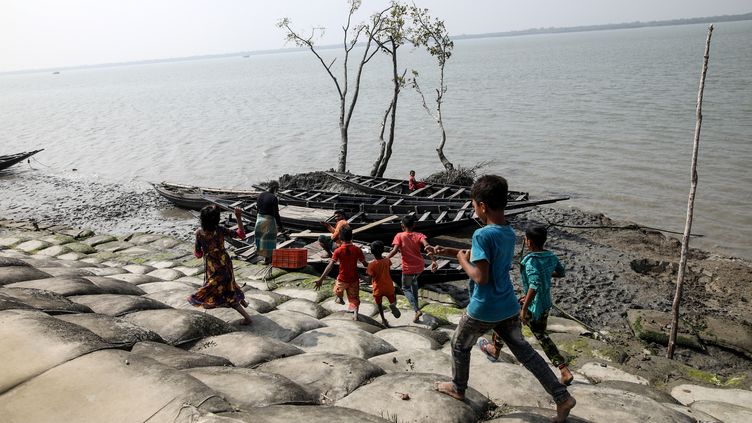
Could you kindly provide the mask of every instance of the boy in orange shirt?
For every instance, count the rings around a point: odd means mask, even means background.
[[[402,314],[396,306],[396,299],[394,285],[390,275],[391,260],[387,258],[383,258],[384,247],[384,243],[380,241],[374,241],[371,245],[371,252],[375,258],[368,264],[367,273],[371,278],[374,301],[378,308],[382,323],[386,327],[390,327],[384,316],[384,310],[382,304],[382,298],[385,297],[389,300],[389,306],[392,313],[395,318],[399,318]]]
[[[320,289],[323,280],[329,273],[336,262],[339,262],[339,273],[334,288],[334,293],[340,304],[344,303],[343,298],[344,294],[347,294],[349,305],[348,310],[353,311],[353,320],[357,320],[360,301],[359,298],[359,277],[357,271],[357,263],[360,261],[364,266],[368,266],[361,248],[352,243],[352,229],[348,227],[343,227],[340,232],[340,238],[342,243],[334,252],[326,268],[319,279],[315,282],[315,290]]]

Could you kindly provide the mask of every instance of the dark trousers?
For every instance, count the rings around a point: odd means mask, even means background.
[[[566,360],[561,354],[553,341],[547,334],[547,320],[549,315],[549,311],[547,311],[537,320],[532,320],[528,322],[528,326],[534,336],[538,341],[542,349],[554,366],[559,367],[568,364]],[[504,343],[499,337],[494,334],[493,339],[493,343],[496,351],[500,351],[503,347]]]
[[[566,386],[561,383],[542,358],[523,337],[519,317],[516,315],[499,322],[485,322],[471,318],[464,313],[451,339],[453,363],[453,382],[458,392],[464,393],[467,388],[469,376],[470,354],[478,338],[491,329],[509,348],[518,361],[532,373],[543,387],[553,398],[557,404],[566,400],[569,396]]]

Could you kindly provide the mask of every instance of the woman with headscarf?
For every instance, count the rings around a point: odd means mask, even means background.
[[[283,230],[281,219],[279,212],[278,199],[275,194],[279,188],[279,183],[271,180],[266,191],[260,194],[257,201],[258,213],[255,228],[255,241],[258,254],[264,258],[264,264],[270,264],[272,259],[272,253],[276,246],[277,232]]]

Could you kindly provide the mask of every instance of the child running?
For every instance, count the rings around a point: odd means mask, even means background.
[[[388,299],[391,312],[395,318],[399,318],[401,314],[400,310],[396,307],[396,299],[394,285],[390,275],[391,261],[390,259],[382,257],[384,252],[384,243],[378,240],[371,243],[371,252],[375,258],[368,264],[367,273],[371,278],[374,301],[378,308],[382,323],[386,327],[390,326],[385,318],[382,303],[382,298],[385,297]]]
[[[362,250],[357,246],[352,243],[352,229],[348,227],[343,227],[339,233],[342,243],[333,253],[326,268],[319,279],[316,282],[315,289],[319,290],[324,278],[328,275],[335,263],[339,262],[339,273],[334,288],[334,293],[336,297],[335,302],[343,304],[343,296],[346,292],[348,299],[348,310],[353,312],[353,320],[358,320],[358,311],[360,302],[359,297],[359,277],[357,273],[357,263],[361,262],[364,266],[368,266]]]
[[[464,400],[468,382],[471,351],[477,339],[490,329],[507,344],[514,355],[538,380],[557,405],[555,422],[560,423],[565,421],[576,401],[568,392],[566,386],[559,381],[543,359],[522,336],[519,314],[520,308],[509,275],[515,244],[515,233],[506,222],[504,212],[507,200],[508,184],[504,178],[494,175],[487,175],[478,179],[473,185],[471,191],[472,203],[476,213],[485,226],[475,231],[472,238],[472,246],[470,251],[437,246],[432,249],[438,255],[456,255],[463,269],[470,278],[470,301],[452,337],[453,378],[452,382],[435,382],[435,389],[458,400]]]
[[[196,293],[188,297],[188,302],[195,306],[210,309],[218,307],[232,307],[243,316],[244,320],[241,325],[251,325],[251,318],[244,309],[248,304],[245,300],[244,293],[235,281],[232,262],[224,246],[224,237],[238,237],[243,240],[245,236],[240,208],[235,208],[234,212],[238,223],[238,228],[236,232],[219,225],[220,215],[220,208],[215,205],[209,205],[201,209],[200,216],[201,228],[196,231],[195,238],[194,255],[198,258],[204,258],[205,267],[204,284]]]
[[[402,289],[405,295],[415,312],[413,322],[417,323],[422,315],[419,305],[419,289],[417,277],[424,271],[425,263],[421,251],[421,247],[424,247],[432,260],[432,265],[431,270],[435,271],[437,267],[437,263],[433,255],[433,251],[424,234],[414,231],[416,221],[416,217],[411,214],[402,218],[401,224],[403,232],[396,234],[392,242],[393,247],[386,258],[390,259],[399,252],[401,253],[402,263]]]
[[[543,248],[547,238],[547,230],[545,226],[533,225],[526,228],[525,241],[525,247],[530,251],[521,262],[521,275],[523,295],[518,301],[521,305],[520,316],[522,323],[528,325],[531,331],[554,366],[558,367],[561,373],[560,382],[566,385],[570,385],[574,378],[567,366],[566,361],[546,332],[548,315],[552,306],[551,293],[551,277],[559,278],[565,276],[565,271],[557,256],[552,252]],[[495,335],[493,345],[484,338],[480,338],[478,342],[480,348],[491,360],[497,360],[503,343]]]

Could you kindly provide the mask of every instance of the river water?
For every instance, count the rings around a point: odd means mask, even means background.
[[[696,102],[707,25],[680,26],[465,40],[457,41],[446,71],[448,89],[443,110],[448,137],[445,153],[456,165],[469,166],[490,160],[485,170],[508,177],[512,189],[529,191],[534,195],[550,193],[570,194],[573,200],[563,204],[680,232],[685,222]],[[0,75],[0,155],[45,147],[30,164],[0,176],[0,186],[4,186],[0,216],[12,215],[13,206],[27,190],[9,188],[36,183],[28,172],[64,180],[87,180],[144,187],[148,181],[169,181],[212,186],[243,187],[284,174],[336,167],[339,138],[338,99],[332,82],[310,52],[297,52],[79,69]],[[715,25],[704,100],[694,232],[706,235],[691,245],[739,257],[752,258],[752,173],[752,20]],[[441,168],[434,150],[440,134],[414,91],[405,87],[398,107],[397,140],[387,176],[404,177],[413,168],[421,178]],[[377,152],[380,121],[390,96],[389,63],[379,55],[366,68],[358,105],[352,122],[348,167],[354,173],[368,173]],[[405,45],[400,59],[403,67],[419,70],[424,91],[431,94],[436,81],[436,67],[430,57]],[[338,51],[322,50],[327,60]],[[49,193],[36,191],[42,203]]]

